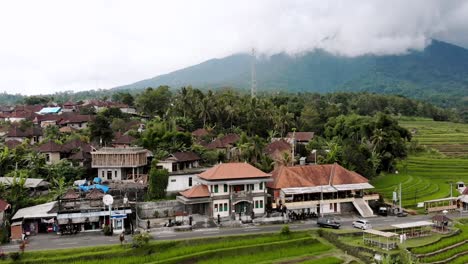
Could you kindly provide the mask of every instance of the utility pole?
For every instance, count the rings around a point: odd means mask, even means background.
[[[255,64],[256,58],[256,52],[254,48],[252,48],[252,52],[251,57],[252,55],[251,68],[251,98],[255,98],[256,96],[257,85],[256,78],[256,68]]]
[[[399,188],[399,212],[402,212],[402,192],[401,183],[400,181]]]

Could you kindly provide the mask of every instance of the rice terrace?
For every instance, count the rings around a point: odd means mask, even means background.
[[[389,201],[392,197],[392,193],[401,182],[402,186],[402,204],[404,207],[415,208],[418,202],[440,198],[449,197],[451,189],[450,185],[453,184],[453,197],[458,195],[454,184],[459,181],[468,182],[468,125],[449,122],[437,122],[429,119],[417,118],[403,118],[398,122],[413,133],[413,145],[418,144],[423,149],[415,153],[411,153],[407,159],[400,161],[398,167],[399,169],[398,174],[384,174],[374,179],[373,183],[376,187],[377,191],[383,195]]]

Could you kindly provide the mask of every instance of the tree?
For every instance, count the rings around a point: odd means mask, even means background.
[[[50,182],[58,181],[59,184],[62,178],[65,182],[70,183],[75,180],[83,178],[85,174],[85,168],[81,166],[74,166],[70,161],[66,160],[61,160],[58,162],[47,166],[47,180],[52,181]]]
[[[157,116],[164,117],[170,105],[172,96],[168,86],[161,86],[156,89],[148,88],[142,93],[137,97],[136,102],[137,107],[144,113],[151,116]]]
[[[104,145],[105,145],[111,142],[113,138],[113,131],[110,126],[110,122],[109,119],[101,114],[98,114],[94,120],[90,123],[90,132],[91,140],[95,142],[99,142],[99,144]]]
[[[165,169],[160,169],[156,167],[156,162],[154,161],[151,168],[149,173],[148,196],[149,199],[162,199],[166,197],[166,187],[168,183],[168,179],[169,175],[168,171]]]
[[[134,104],[134,98],[130,93],[126,92],[116,92],[118,93],[114,93],[111,98],[112,98],[112,101],[116,102],[120,102],[128,105],[129,106],[133,106]]]

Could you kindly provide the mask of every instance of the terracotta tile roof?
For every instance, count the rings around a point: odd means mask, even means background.
[[[115,144],[122,144],[131,145],[136,139],[133,137],[129,135],[127,135],[117,134],[114,141],[112,142]]]
[[[171,159],[179,162],[192,161],[201,160],[201,159],[196,153],[188,151],[189,152],[180,152],[172,153],[168,159]]]
[[[462,193],[462,195],[468,195],[468,187],[465,187]]]
[[[283,152],[290,152],[291,150],[291,145],[283,139],[282,139],[272,142],[265,147],[265,153],[269,154],[270,155],[274,154],[276,151]]]
[[[247,163],[223,163],[215,166],[198,175],[201,178],[207,180],[213,180],[234,179],[258,178],[267,177],[271,177],[271,175],[262,171]]]
[[[210,197],[210,194],[207,186],[205,185],[196,185],[191,188],[185,191],[179,193],[183,196],[187,198],[197,198]]]
[[[325,185],[335,185],[350,184],[367,183],[369,180],[355,172],[347,170],[338,164],[317,165],[294,166],[290,167],[282,166],[272,171],[273,181],[266,184],[268,187],[274,189],[288,188],[311,187]]]
[[[452,222],[452,220],[446,216],[444,215],[439,214],[437,215],[436,215],[431,218],[432,220],[432,221],[441,223],[442,222]]]
[[[86,151],[79,150],[79,151],[70,156],[68,159],[73,160],[77,160],[81,161],[86,160],[90,160],[91,158],[91,154],[88,152],[84,152]]]
[[[295,132],[295,134],[294,136],[297,142],[307,142],[313,139],[314,135],[314,132]],[[287,138],[293,138],[293,132],[289,132],[287,135]]]
[[[9,140],[5,142],[5,145],[10,149],[14,149],[20,145],[22,144],[22,142],[17,140]]]
[[[9,203],[4,200],[0,199],[0,212],[2,212],[10,208],[12,206]]]
[[[208,135],[209,135],[209,133],[206,129],[202,128],[200,128],[192,132],[192,136],[198,137],[202,137]]]
[[[222,148],[226,148],[235,144],[240,138],[237,134],[228,134],[224,136],[216,139],[207,145],[207,148],[210,149]]]
[[[72,152],[76,150],[81,150],[88,153],[92,151],[91,145],[78,139],[74,139],[74,140],[69,141],[63,145],[63,147],[64,151],[68,152]]]
[[[63,152],[63,146],[58,144],[51,140],[49,140],[49,141],[45,143],[40,145],[40,146],[36,148],[37,151],[42,153],[49,152]]]
[[[100,191],[101,190],[94,188],[96,189],[93,189],[86,194],[86,198],[89,199],[95,200],[102,199],[102,198],[104,195],[105,194]]]
[[[90,115],[83,115],[76,113],[65,113],[61,115],[62,118],[60,122],[58,123],[61,125],[65,125],[71,123],[83,123],[92,121],[94,118],[94,116]]]
[[[17,126],[12,126],[7,133],[7,137],[26,137],[41,136],[43,135],[42,130],[40,127],[30,127],[23,130]]]
[[[62,199],[76,199],[80,198],[80,196],[74,189],[70,188],[71,189],[68,189],[66,193],[62,196]]]

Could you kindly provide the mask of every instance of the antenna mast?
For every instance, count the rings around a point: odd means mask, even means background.
[[[252,48],[252,54],[251,71],[251,97],[254,98],[256,97],[257,84],[256,81],[256,70],[255,65],[256,55],[255,48]]]

